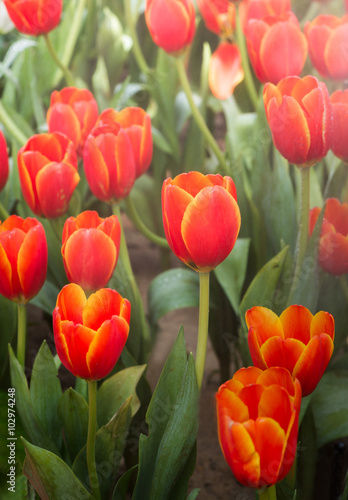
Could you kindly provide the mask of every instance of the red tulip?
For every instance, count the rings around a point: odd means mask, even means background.
[[[132,143],[126,130],[122,128],[120,124],[109,120],[110,116],[103,117],[103,114],[95,127],[89,135],[86,141],[83,158],[85,174],[90,188],[93,194],[100,200],[110,202],[117,201],[128,196],[133,186],[136,176],[136,167]]]
[[[290,470],[295,458],[297,445],[298,421],[301,399],[301,388],[298,380],[293,381],[289,372],[282,368],[273,368],[263,371],[254,367],[239,369],[234,375],[232,379],[220,386],[216,398],[219,442],[225,458],[235,477],[242,484],[252,488],[258,488],[275,484],[284,478]]]
[[[228,0],[197,0],[197,4],[201,15],[208,30],[212,31],[218,35],[223,35],[227,37],[233,33],[235,26],[235,5]]]
[[[97,121],[98,115],[98,106],[91,92],[86,89],[80,89],[72,87],[67,87],[59,91],[55,91],[51,94],[50,105],[47,114],[47,119],[48,127],[50,132],[60,132],[68,136],[71,141],[73,142],[78,154],[82,157],[85,140]]]
[[[280,16],[286,13],[291,11],[291,0],[243,0],[239,7],[241,22],[244,29],[247,22],[251,19],[262,19],[269,16]]]
[[[65,135],[58,133],[45,133],[32,136],[24,146],[18,151],[18,165],[19,175],[23,196],[30,208],[36,215],[54,219],[65,213],[68,209],[71,197],[80,179],[77,169],[77,162],[76,153],[73,144]]]
[[[325,370],[333,352],[334,326],[334,319],[331,314],[321,311],[313,316],[309,310],[303,306],[297,305],[290,305],[279,317],[268,308],[255,306],[246,312],[246,322],[249,329],[248,334],[248,342],[253,364],[262,369],[278,366],[284,367],[289,370],[293,377],[298,379],[301,384],[303,396],[307,396],[315,389]]]
[[[79,284],[86,291],[94,291],[105,286],[111,277],[116,265],[119,254],[120,241],[121,235],[121,226],[116,216],[111,216],[104,219],[99,217],[96,211],[85,211],[75,218],[71,217],[67,219],[64,225],[62,239],[62,253],[63,261],[67,276],[69,281]]]
[[[67,284],[58,295],[56,307],[53,312],[53,326],[55,343],[58,356],[65,367],[78,377],[89,380],[98,380],[106,376],[110,373],[120,356],[128,337],[131,305],[128,300],[121,297],[119,293],[110,289],[101,289],[87,298],[82,288],[76,284]]]
[[[8,159],[7,146],[5,138],[3,134],[0,129],[0,191],[4,188],[7,182],[8,177],[9,173],[9,163]]]
[[[326,155],[331,146],[332,130],[332,122],[331,105],[328,91],[324,83],[320,82],[313,76],[306,76],[302,79],[296,76],[284,78],[276,86],[268,82],[264,88],[263,96],[267,119],[271,130],[275,146],[288,161],[300,167],[308,167],[314,164]]]
[[[256,75],[259,80],[264,83],[269,82],[276,84],[284,77],[298,75],[302,72],[307,56],[307,42],[305,37],[300,28],[299,23],[295,15],[291,12],[287,12],[283,14],[275,16],[269,16],[259,19],[250,19],[246,24],[245,29],[245,33],[250,60]]]
[[[348,16],[347,14],[341,18],[331,15],[319,15],[312,21],[305,24],[305,34],[307,38],[310,58],[313,65],[322,76],[337,80],[344,80],[348,78],[348,53],[347,49],[348,39]]]
[[[222,100],[226,99],[232,95],[235,87],[244,79],[244,72],[242,68],[241,57],[238,46],[229,42],[221,42],[216,50],[211,56],[209,70],[209,84],[212,94],[217,98]]]
[[[48,253],[45,232],[41,223],[37,220],[33,218],[29,218],[23,219],[16,215],[12,215],[0,224],[0,293],[5,297],[18,303],[23,304],[32,299],[41,290],[46,278]]]
[[[197,271],[206,273],[212,270],[226,258],[234,247],[240,228],[240,213],[237,201],[236,189],[233,180],[229,177],[223,177],[219,175],[204,175],[199,172],[191,172],[178,175],[173,180],[169,178],[164,181],[162,189],[162,208],[164,229],[170,248],[183,262]]]
[[[4,0],[4,4],[12,21],[17,29],[21,33],[33,36],[38,36],[49,32],[55,28],[59,24],[61,17],[63,0]]]
[[[195,8],[192,0],[146,0],[145,15],[145,20],[149,31],[154,43],[167,52],[177,54],[183,51],[192,42],[195,32]]]
[[[320,234],[318,262],[323,269],[330,274],[338,276],[348,273],[348,203],[341,203],[337,198],[330,198],[326,200],[326,206]],[[321,210],[319,207],[314,207],[310,212],[309,229],[311,235]]]
[[[348,162],[348,130],[347,126],[348,122],[348,89],[344,90],[345,91],[338,90],[333,93],[330,98],[332,110],[332,119],[333,117],[332,126],[333,131],[332,138],[332,144],[331,148],[334,154],[345,162]]]

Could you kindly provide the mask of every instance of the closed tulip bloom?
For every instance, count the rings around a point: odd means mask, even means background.
[[[36,215],[48,218],[55,218],[64,214],[68,209],[71,197],[80,179],[77,169],[77,158],[73,144],[65,135],[58,133],[44,133],[32,136],[24,146],[18,151],[18,163],[19,177],[23,196],[30,208]]]
[[[241,22],[244,30],[247,22],[251,19],[261,19],[270,16],[279,16],[286,13],[291,11],[291,0],[243,0],[239,7]]]
[[[287,12],[283,14],[275,16],[269,16],[259,19],[250,19],[246,24],[245,29],[245,33],[250,60],[257,77],[262,83],[269,82],[276,84],[282,79],[288,76],[300,75],[304,66],[307,56],[307,42],[305,37],[300,28],[299,23],[295,15],[291,12]]]
[[[210,60],[209,71],[209,86],[212,93],[217,99],[226,99],[232,95],[235,88],[244,78],[244,72],[242,68],[241,54],[237,45],[229,42],[221,42],[218,47],[212,55]]]
[[[246,312],[246,321],[248,328],[248,341],[251,357],[254,365],[262,369],[278,366],[288,369],[292,376],[300,381],[303,396],[307,396],[315,389],[325,370],[333,352],[334,328],[334,319],[331,314],[321,311],[314,315],[306,308],[300,305],[291,305],[278,316],[268,308],[256,306]]]
[[[72,87],[66,87],[59,91],[54,91],[51,95],[50,106],[47,112],[47,119],[48,127],[50,132],[60,132],[68,136],[71,141],[73,142],[79,156],[82,156],[85,140],[97,121],[99,113],[97,103],[92,94],[89,90]]]
[[[208,30],[209,30],[218,35],[227,36],[231,35],[233,33],[235,26],[235,5],[228,0],[197,0],[197,4],[201,15]]]
[[[310,167],[326,155],[331,146],[332,134],[332,116],[330,98],[325,84],[314,77],[309,75],[302,78],[293,76],[282,79],[276,86],[270,82],[265,85],[263,96],[266,114],[275,146],[288,161],[300,167]]]
[[[111,372],[120,356],[128,338],[131,306],[129,301],[121,297],[120,293],[110,289],[101,289],[87,298],[82,288],[76,284],[67,284],[58,295],[56,306],[53,312],[53,325],[54,337],[57,353],[63,365],[75,376],[88,380],[98,380],[103,378]]]
[[[115,215],[103,219],[94,211],[85,211],[77,216],[68,218],[64,224],[62,238],[62,253],[63,261],[67,276],[69,281],[79,284],[86,291],[93,291],[105,287],[112,275],[116,265],[119,254],[121,231],[119,220]]]
[[[225,458],[236,479],[244,485],[253,488],[259,488],[272,485],[283,479],[291,469],[296,454],[298,427],[298,418],[301,400],[301,388],[298,380],[293,380],[289,372],[283,368],[271,368],[263,371],[255,367],[239,369],[234,375],[232,379],[221,385],[216,395],[218,430],[219,442]]]
[[[18,31],[26,35],[37,36],[47,33],[54,29],[59,23],[61,18],[63,1],[61,0],[3,0],[11,19]]]
[[[195,32],[195,8],[192,0],[146,0],[145,15],[145,20],[149,31],[154,43],[169,53],[178,54],[184,50],[193,40]]]
[[[318,261],[323,270],[332,275],[339,276],[348,273],[348,203],[341,203],[337,198],[330,198],[326,200],[326,206],[320,235]],[[310,211],[309,228],[310,236],[313,231],[321,210],[318,206]]]
[[[348,15],[346,14],[341,18],[331,15],[319,15],[312,21],[306,23],[304,30],[308,41],[309,55],[312,63],[315,68],[322,76],[336,80],[344,80],[348,78],[348,54],[347,50],[348,38]]]
[[[348,163],[348,126],[347,128],[348,120],[348,89],[344,90],[338,90],[333,93],[330,98],[332,110],[332,144],[331,148],[334,154],[345,162]]]
[[[167,240],[172,251],[187,265],[197,271],[205,273],[211,271],[226,258],[234,247],[240,228],[240,213],[237,201],[236,189],[233,181],[230,177],[210,174],[205,176],[199,172],[192,172],[179,175],[173,179],[169,178],[164,181],[162,189],[162,210],[164,229]]]
[[[20,304],[24,304],[33,298],[41,290],[46,278],[48,253],[45,232],[41,223],[37,220],[33,218],[29,218],[23,219],[16,215],[12,215],[0,224],[0,293],[5,297]]]
[[[8,178],[9,172],[9,163],[8,159],[7,146],[5,138],[3,134],[0,129],[0,192],[5,186]]]

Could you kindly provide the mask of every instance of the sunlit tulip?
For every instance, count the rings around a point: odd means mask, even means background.
[[[77,162],[76,153],[73,144],[65,135],[58,133],[45,133],[32,136],[18,152],[18,163],[19,177],[23,196],[30,208],[36,215],[48,218],[55,218],[67,212],[72,194],[80,179],[77,169]]]
[[[47,33],[56,28],[60,21],[62,12],[63,0],[3,0],[8,12],[8,13],[17,30],[24,34],[34,36],[38,36],[42,34]]]
[[[332,120],[331,105],[328,91],[324,83],[319,81],[314,77],[309,75],[302,78],[295,76],[284,78],[276,86],[271,83],[265,85],[263,96],[266,114],[275,146],[288,161],[300,167],[308,167],[314,164],[326,155],[331,146],[332,134]]]
[[[23,219],[16,215],[12,215],[0,224],[0,293],[7,298],[21,304],[25,303],[32,299],[41,289],[46,279],[48,253],[45,232],[41,223],[37,220],[33,218],[29,218]]]
[[[331,314],[321,311],[314,315],[306,308],[300,305],[291,305],[278,316],[268,308],[256,306],[248,310],[246,314],[246,321],[248,328],[248,340],[251,357],[254,365],[262,369],[278,366],[284,367],[289,370],[291,374],[299,380],[301,384],[303,396],[307,396],[315,389],[325,370],[333,352],[334,326],[334,319]]]
[[[59,91],[55,90],[51,95],[50,106],[47,112],[47,119],[48,127],[50,132],[60,132],[68,136],[71,141],[73,142],[78,154],[82,156],[85,141],[89,133],[94,126],[97,120],[99,112],[97,103],[92,94],[89,90],[72,87],[66,87]]]
[[[208,30],[212,31],[218,35],[228,36],[233,33],[235,26],[235,5],[228,0],[197,0],[197,4],[201,15]]]
[[[154,43],[167,52],[175,54],[182,52],[193,40],[195,32],[195,8],[192,0],[146,0],[145,15],[145,20],[149,31]]]
[[[242,66],[241,55],[238,46],[229,42],[221,42],[216,50],[211,56],[209,68],[209,84],[212,94],[217,98],[222,100],[226,99],[232,95],[235,87],[244,79],[244,73]]]
[[[114,290],[102,288],[87,298],[82,288],[76,284],[67,284],[58,295],[56,307],[53,312],[53,324],[54,338],[58,356],[65,367],[78,377],[89,380],[98,380],[108,375],[115,365],[120,356],[128,337],[130,316],[130,302]]]
[[[344,90],[345,91],[338,90],[333,93],[330,98],[332,110],[332,144],[331,149],[336,156],[346,162],[348,162],[348,89]]]
[[[230,177],[210,174],[205,176],[199,172],[192,172],[179,175],[173,179],[169,178],[164,181],[162,189],[162,210],[164,229],[167,240],[171,249],[183,262],[197,271],[206,273],[212,270],[226,258],[234,247],[240,228],[240,213],[237,201],[236,189],[233,181]]]
[[[341,203],[337,198],[330,198],[326,200],[326,206],[320,234],[318,262],[323,269],[330,274],[338,276],[348,273],[348,203]],[[321,211],[320,207],[314,207],[310,212],[309,229],[311,235]]]
[[[304,31],[308,41],[309,55],[312,63],[316,70],[324,77],[339,80],[344,80],[348,78],[348,52],[347,48],[348,42],[348,16],[347,14],[341,18],[331,15],[320,15],[312,21],[306,23]]]
[[[5,138],[3,134],[0,129],[0,191],[3,189],[6,184],[8,178],[9,172],[9,163],[8,159],[7,146]]]
[[[237,480],[244,485],[253,488],[258,488],[275,484],[284,478],[290,470],[295,459],[297,444],[298,421],[301,399],[301,388],[297,379],[293,381],[289,372],[283,368],[273,368],[263,371],[254,367],[239,369],[234,375],[232,379],[221,385],[216,395],[218,430],[220,445],[226,460]]]
[[[105,287],[111,277],[116,265],[119,254],[121,231],[120,224],[116,216],[111,216],[104,219],[100,217],[95,211],[86,211],[75,217],[71,217],[67,219],[64,225],[62,239],[62,253],[63,261],[67,276],[69,281],[79,284],[86,291],[93,291]]]

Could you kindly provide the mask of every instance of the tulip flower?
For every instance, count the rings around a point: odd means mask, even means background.
[[[240,228],[240,213],[237,201],[236,189],[233,181],[230,177],[218,175],[204,175],[198,172],[191,172],[178,175],[173,180],[169,178],[164,181],[162,189],[162,206],[164,230],[169,246],[179,259],[195,270],[204,273],[211,271],[228,256],[235,244]]]
[[[167,52],[175,55],[181,53],[193,40],[195,32],[195,8],[192,0],[146,0],[145,15],[145,20],[149,31],[154,43]]]
[[[63,0],[32,0],[28,1],[24,0],[4,0],[4,4],[12,21],[19,32],[27,35],[38,36],[49,32],[55,28],[60,22],[62,11]]]
[[[216,50],[211,56],[209,70],[209,84],[212,94],[217,98],[222,100],[226,99],[232,95],[235,87],[244,79],[244,73],[242,66],[241,55],[238,46],[229,42],[221,42]]]
[[[230,36],[233,32],[235,27],[235,5],[228,0],[197,0],[197,4],[201,15],[208,30],[209,30],[218,35],[226,37]]]
[[[314,164],[326,155],[331,146],[332,130],[332,118],[330,98],[325,84],[314,77],[309,75],[302,78],[293,76],[282,79],[276,86],[271,83],[265,84],[263,96],[266,114],[275,146],[288,161],[300,167],[308,167]]]
[[[348,78],[348,54],[347,50],[348,38],[348,13],[341,18],[331,15],[319,15],[312,21],[305,24],[304,30],[308,41],[309,55],[312,63],[315,68],[322,76],[336,80],[344,80]]]
[[[290,305],[279,317],[268,308],[256,306],[246,311],[246,322],[249,329],[248,334],[248,340],[251,357],[254,365],[262,369],[278,366],[288,369],[294,378],[298,379],[301,384],[303,396],[307,396],[315,389],[325,370],[333,352],[334,328],[334,319],[331,314],[321,311],[314,315],[306,308],[300,305]]]
[[[332,144],[331,148],[334,154],[348,164],[348,131],[347,127],[348,119],[348,89],[344,90],[345,91],[338,90],[333,93],[330,98],[332,110]]]
[[[262,83],[269,82],[276,84],[282,79],[288,76],[300,75],[304,66],[307,56],[307,42],[305,37],[300,28],[299,23],[295,15],[291,12],[287,12],[283,14],[275,16],[269,16],[259,19],[250,19],[246,24],[245,29],[245,33],[250,60],[257,77]]]
[[[127,340],[129,329],[131,303],[114,290],[108,289],[101,289],[87,298],[82,288],[76,284],[67,284],[58,295],[56,306],[53,312],[53,326],[55,343],[58,356],[65,367],[74,375],[81,378],[94,381],[101,379],[109,374],[119,358]]]
[[[24,304],[33,298],[41,290],[46,278],[48,253],[45,232],[41,223],[37,220],[33,218],[29,218],[23,219],[16,215],[12,215],[0,224],[0,293],[5,297],[20,304]]]
[[[54,91],[51,95],[50,106],[47,112],[47,119],[48,127],[50,132],[60,132],[68,136],[71,141],[73,142],[79,156],[82,156],[85,140],[97,121],[98,115],[98,106],[91,92],[86,89],[80,89],[73,87],[67,87],[59,91]]]
[[[301,388],[297,379],[293,381],[291,375],[286,369],[277,367],[263,371],[255,367],[239,369],[234,375],[232,379],[221,385],[216,395],[218,430],[219,442],[225,458],[237,481],[248,487],[257,488],[273,485],[283,479],[290,470],[295,459],[297,444],[298,420],[301,398]]]
[[[121,227],[117,217],[113,215],[104,219],[100,217],[95,211],[86,211],[75,217],[71,217],[66,220],[63,228],[62,243],[62,253],[63,261],[67,276],[69,281],[79,284],[86,291],[94,291],[105,286],[111,277],[116,265],[119,254],[120,241],[121,235]]]
[[[322,269],[332,275],[339,276],[348,273],[348,203],[341,203],[337,198],[330,198],[326,200],[325,211],[320,234],[318,262]],[[309,227],[310,236],[313,231],[321,210],[318,206],[310,210]]]
[[[9,164],[8,159],[7,146],[5,138],[3,134],[0,129],[0,192],[5,186],[8,178],[9,172]]]
[[[243,0],[239,7],[241,22],[244,29],[249,19],[261,19],[270,16],[281,16],[281,15],[291,11],[291,0]]]
[[[117,123],[106,120],[104,124],[101,120],[89,135],[86,141],[83,158],[85,174],[90,188],[93,194],[99,199],[103,201],[110,202],[118,201],[127,197],[133,186],[136,176],[136,167],[132,143],[127,132]]]
[[[36,215],[48,218],[55,218],[60,216],[68,210],[70,199],[80,179],[77,169],[77,162],[76,153],[73,144],[65,135],[58,133],[44,133],[32,136],[18,152],[18,163],[19,177],[23,196],[30,208]]]

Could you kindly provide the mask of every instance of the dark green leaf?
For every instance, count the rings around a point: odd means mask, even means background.
[[[138,466],[139,465],[135,465],[124,473],[117,482],[117,483],[114,490],[112,500],[126,500],[128,488],[129,483],[133,474],[137,470]]]
[[[300,498],[306,499],[312,498],[316,469],[317,443],[316,428],[311,405],[307,409],[299,429],[298,440],[298,444],[297,453],[298,451],[296,474],[298,491]]]
[[[52,315],[54,309],[56,305],[57,297],[60,291],[58,287],[47,280],[46,280],[38,295],[34,297],[31,301],[32,304],[38,307],[50,315]]]
[[[7,346],[12,340],[16,332],[17,320],[17,305],[13,302],[0,295],[0,380],[8,366],[8,351]]]

